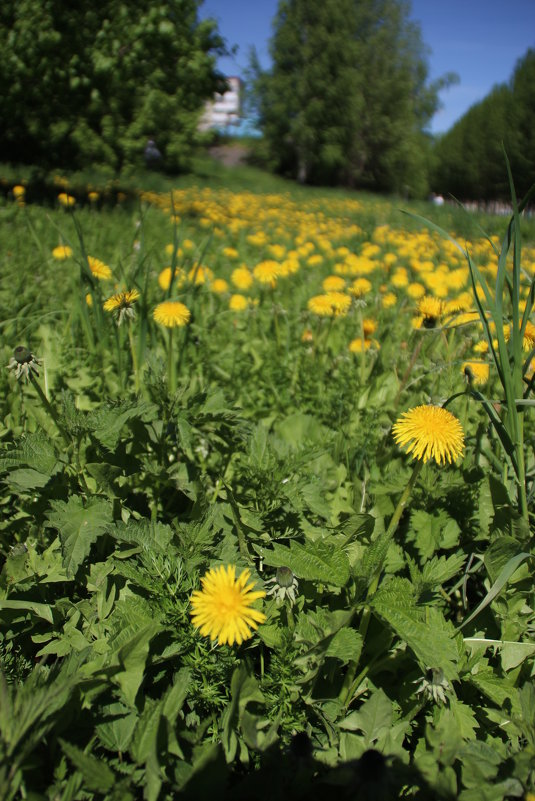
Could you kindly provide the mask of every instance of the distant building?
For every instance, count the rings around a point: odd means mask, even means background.
[[[222,94],[216,94],[213,100],[206,103],[205,110],[199,124],[199,130],[204,131],[216,129],[224,131],[230,127],[239,125],[241,112],[241,93],[242,83],[239,77],[232,76],[227,78],[230,89]]]

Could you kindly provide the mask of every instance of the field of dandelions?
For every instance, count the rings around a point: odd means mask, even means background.
[[[488,218],[486,232],[467,214],[457,229],[446,211],[399,202],[319,190],[242,191],[191,185],[160,193],[77,189],[58,176],[52,202],[32,202],[32,185],[3,180],[0,194],[1,324],[0,508],[0,799],[154,801],[216,797],[224,799],[458,799],[469,801],[535,798],[535,632],[533,554],[535,327],[534,320],[535,232],[516,205],[512,220]]]

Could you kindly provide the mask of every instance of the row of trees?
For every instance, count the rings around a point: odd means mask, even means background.
[[[118,171],[126,164],[140,163],[147,138],[156,139],[169,169],[180,169],[189,156],[196,137],[198,119],[205,100],[226,86],[223,76],[215,70],[216,56],[224,51],[224,44],[212,20],[198,20],[198,0],[163,0],[147,3],[136,0],[84,0],[70,4],[62,0],[3,0],[0,4],[0,85],[2,89],[2,125],[0,129],[0,159],[13,162],[69,167],[106,164]]]
[[[340,184],[415,194],[426,193],[431,143],[427,127],[439,105],[438,92],[456,79],[452,73],[433,83],[428,82],[427,50],[423,43],[419,26],[410,19],[410,4],[401,0],[280,0],[270,47],[273,66],[268,72],[262,70],[254,53],[251,66],[253,107],[264,135],[263,148],[268,163],[276,170],[304,182]]]
[[[481,102],[471,107],[465,115],[437,142],[434,155],[433,182],[444,193],[450,193],[460,199],[472,199],[483,200],[506,199],[510,198],[504,155],[504,149],[510,162],[517,194],[523,196],[535,181],[535,50],[531,49],[518,62],[509,83],[496,86]]]

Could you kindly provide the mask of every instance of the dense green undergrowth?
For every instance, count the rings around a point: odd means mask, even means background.
[[[533,540],[533,278],[535,270],[532,224],[516,212],[511,222],[357,194],[294,189],[281,182],[252,186],[254,172],[228,173],[206,161],[206,180],[185,178],[172,190],[157,183],[104,203],[104,186],[91,180],[92,201],[70,182],[56,188],[77,200],[31,203],[31,175],[22,194],[8,176],[0,206],[2,359],[12,367],[0,375],[1,572],[0,577],[0,799],[195,799],[214,792],[229,798],[338,798],[518,799],[535,792],[535,738]],[[230,565],[249,570],[256,588],[270,593],[254,604],[266,617],[240,645],[219,644],[192,625],[190,598],[210,568]],[[391,425],[410,409],[446,406],[465,432],[462,447],[445,439],[455,458],[414,462],[392,438]],[[414,214],[433,217],[431,228]]]

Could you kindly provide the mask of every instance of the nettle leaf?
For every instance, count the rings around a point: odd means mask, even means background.
[[[123,426],[131,419],[139,419],[156,408],[153,404],[146,402],[131,402],[123,401],[116,404],[109,403],[92,412],[88,417],[88,423],[96,439],[109,450],[115,450]]]
[[[162,523],[152,522],[146,519],[138,520],[131,519],[126,523],[119,521],[109,530],[110,535],[119,541],[140,546],[144,550],[151,550],[161,553],[167,553],[171,541],[173,537],[173,531],[170,526]]]
[[[448,515],[444,510],[431,514],[423,510],[416,510],[411,515],[411,521],[409,539],[413,540],[421,556],[424,560],[432,557],[436,550],[452,548],[458,545],[460,533],[460,529],[456,521]]]
[[[380,588],[371,601],[371,606],[379,616],[385,620],[414,653],[424,669],[435,667],[441,667],[446,677],[451,680],[457,678],[457,670],[458,650],[454,639],[455,630],[452,624],[446,621],[441,611],[432,607],[418,607],[414,601],[414,591],[410,582],[406,579],[396,577]]]
[[[59,738],[62,749],[76,768],[82,775],[84,779],[84,783],[87,789],[101,792],[105,792],[111,789],[115,782],[115,777],[113,772],[104,761],[82,751],[75,746]]]
[[[510,702],[513,713],[518,716],[520,709],[520,704],[517,690],[510,682],[507,678],[501,676],[494,672],[490,666],[480,665],[478,670],[469,676],[470,683],[474,685],[489,699],[499,707],[502,707],[506,701]]]
[[[466,556],[460,552],[448,556],[434,557],[423,565],[422,570],[422,582],[427,585],[432,587],[442,585],[454,576],[459,575],[465,562]]]
[[[52,510],[47,514],[48,521],[47,526],[56,529],[60,536],[63,558],[63,564],[69,577],[74,576],[82,563],[89,553],[91,546],[100,535],[111,528],[113,515],[111,504],[106,500],[95,498],[88,501],[85,505],[81,498],[73,496],[67,502],[59,501],[51,501]]]
[[[275,567],[287,566],[299,578],[304,580],[317,581],[336,586],[343,587],[348,581],[350,574],[349,560],[345,552],[336,545],[324,539],[303,546],[294,540],[290,544],[290,548],[275,543],[271,550],[265,549],[263,555],[265,564]]]
[[[17,445],[0,458],[0,472],[9,472],[8,484],[17,492],[23,492],[44,487],[50,479],[54,475],[61,469],[62,465],[56,454],[52,441],[43,432],[39,431],[21,438]]]
[[[58,459],[52,442],[49,437],[41,431],[25,435],[19,442],[16,447],[11,450],[4,456],[0,458],[0,471],[16,467],[26,466],[44,475],[50,476],[59,469]]]

